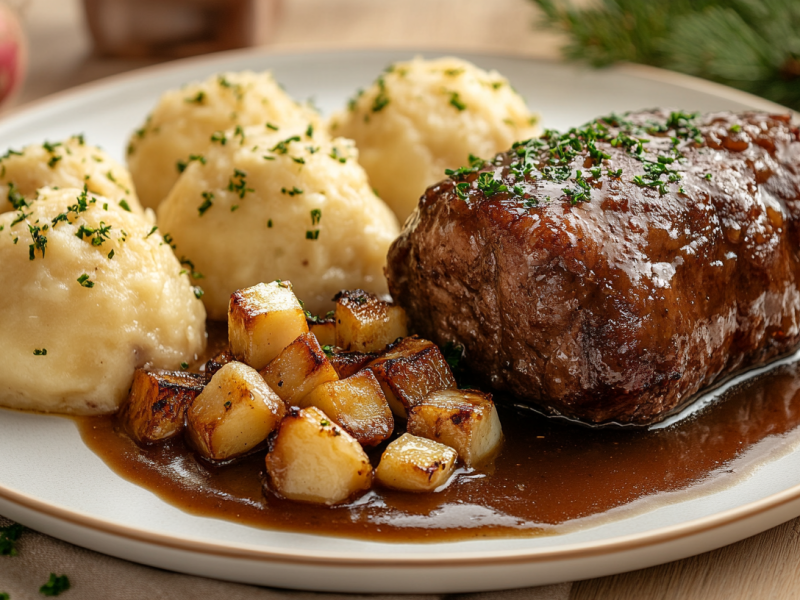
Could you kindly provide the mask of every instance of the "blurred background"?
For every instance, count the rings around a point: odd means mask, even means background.
[[[480,0],[0,0],[0,111],[94,79],[177,58],[235,48],[261,46],[280,51],[294,51],[339,48],[416,48],[489,52],[555,59],[562,57],[600,68],[618,61],[639,62],[703,77],[759,95],[800,110],[800,0]]]

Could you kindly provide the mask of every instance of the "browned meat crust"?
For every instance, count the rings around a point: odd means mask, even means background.
[[[467,368],[487,384],[547,410],[592,422],[648,423],[657,421],[701,390],[735,371],[769,361],[800,343],[800,133],[787,116],[752,113],[696,116],[656,111],[602,119],[566,134],[546,133],[543,139],[524,143],[484,164],[478,161],[428,190],[388,255],[387,277],[393,298],[407,310],[416,332],[441,344],[452,341],[465,345]]]

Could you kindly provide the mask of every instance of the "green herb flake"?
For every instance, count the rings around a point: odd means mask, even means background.
[[[238,169],[234,169],[234,175],[229,179],[228,190],[237,194],[242,200],[248,192],[254,192],[254,189],[247,187],[246,179],[247,175],[245,172]]]
[[[39,590],[42,595],[49,597],[55,597],[70,589],[71,585],[69,579],[66,575],[57,576],[53,573],[51,573],[48,582],[41,586]]]
[[[741,132],[742,128],[740,124],[733,124],[729,129],[730,132],[737,133]]]
[[[293,161],[298,164],[304,165],[306,161],[305,160],[303,157],[291,157],[292,161]]]
[[[320,230],[316,229],[317,230],[307,230],[306,232],[305,239],[310,240],[317,240],[319,237]]]
[[[84,272],[77,280],[80,285],[86,288],[93,288],[95,284],[90,280],[90,276]]]
[[[180,368],[183,370],[187,370],[189,366],[189,365],[186,361],[180,363]]]
[[[281,188],[281,193],[289,196],[292,197],[303,193],[303,190],[300,189],[295,186],[294,186],[290,189],[288,189],[284,187]]]
[[[119,201],[119,206],[124,210],[128,212],[132,212],[132,211],[129,204],[128,203],[125,199]]]
[[[300,136],[292,136],[288,138],[277,143],[270,151],[277,154],[287,154],[289,145],[293,142],[300,142],[301,140]]]
[[[313,125],[314,124],[309,124],[306,130],[305,135],[310,138],[313,137],[314,130]]]
[[[317,225],[321,222],[322,213],[321,209],[312,209],[310,212],[311,217],[312,225]]]
[[[214,193],[207,191],[202,193],[203,202],[198,208],[199,216],[203,216],[208,209],[213,205]]]
[[[705,179],[710,181],[712,178],[713,177],[711,173],[707,173],[704,177]]]
[[[222,145],[226,145],[227,141],[227,137],[225,136],[224,132],[220,131],[216,131],[211,135],[210,140],[212,143],[216,142]]]
[[[145,237],[145,239],[149,238],[151,236],[158,230],[158,226],[156,226],[154,225],[149,232]]]
[[[0,528],[0,556],[17,556],[16,543],[20,538],[25,529],[22,525],[15,523],[14,524]]]
[[[188,98],[185,98],[185,102],[190,103],[203,104],[205,100],[206,96],[205,92],[201,90],[202,91],[198,91],[196,95]]]
[[[274,227],[273,226],[273,221],[272,219],[268,219],[267,223],[267,227],[270,228]]]
[[[201,287],[197,286],[193,286],[193,292],[196,298],[199,299],[203,297],[204,293],[203,289]]]
[[[456,108],[459,112],[465,110],[467,107],[465,103],[461,100],[458,92],[449,92],[450,97],[449,102],[450,105]]]
[[[47,164],[51,169],[55,168],[56,164],[64,157],[60,156],[57,156],[53,155],[49,160]]]
[[[274,131],[278,131],[279,129],[279,127],[271,123],[267,122],[265,125],[267,129],[273,130]]]
[[[47,351],[46,347],[41,349],[34,349],[33,354],[35,356],[45,356],[47,355]]]

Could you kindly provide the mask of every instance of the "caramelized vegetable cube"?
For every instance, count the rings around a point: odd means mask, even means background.
[[[210,378],[225,365],[235,360],[229,348],[213,357],[206,362],[204,369],[206,376]]]
[[[502,430],[496,408],[490,395],[471,390],[445,390],[432,393],[420,403],[410,409],[408,417],[408,432],[437,441],[454,448],[467,466],[478,466],[495,455],[502,441]]]
[[[453,472],[458,455],[455,450],[443,444],[406,433],[388,445],[375,472],[376,478],[380,483],[387,487],[404,491],[429,492],[446,483]]]
[[[232,362],[223,366],[212,378],[203,392],[195,400],[187,413],[187,432],[191,443],[203,457],[214,460],[223,460],[247,453],[259,446],[278,425],[286,412],[285,404],[267,385],[256,370],[240,362]]]
[[[372,479],[372,470],[368,457],[358,442],[316,407],[310,407],[305,409],[292,408],[281,424],[278,434],[271,442],[271,448],[266,458],[266,467],[270,480],[270,489],[284,498],[312,503],[333,505],[342,502],[358,492],[369,489]]]
[[[317,339],[321,346],[334,346],[336,342],[335,337],[335,323],[333,319],[321,319],[316,318],[312,319],[307,319],[307,323],[309,330]]]
[[[314,406],[320,409],[363,445],[374,446],[385,440],[391,435],[394,425],[392,414],[380,385],[372,372],[365,370],[342,380],[329,382],[318,386],[304,397],[299,404],[302,408]]]
[[[171,437],[181,432],[184,427],[184,419],[187,408],[203,390],[207,379],[202,375],[173,371],[136,369],[128,398],[121,410],[121,420],[132,437],[141,444],[151,444]]]
[[[346,350],[362,352],[373,352],[381,350],[396,340],[407,335],[407,317],[403,308],[380,300],[374,295],[362,290],[352,290],[339,293],[336,298],[335,318],[336,328],[336,345]]]
[[[396,416],[406,418],[408,409],[422,401],[430,392],[457,388],[456,381],[447,363],[438,347],[429,341],[413,336],[404,339],[366,367],[375,374],[381,385],[390,407]]]
[[[344,379],[351,376],[360,371],[368,364],[377,358],[379,354],[373,353],[347,352],[339,352],[335,351],[327,355],[329,360],[336,371],[340,379]]]
[[[294,294],[289,281],[276,281],[268,284],[262,283],[252,287],[239,290],[233,293],[229,302],[228,319],[229,342],[232,353],[237,360],[245,363],[258,370],[264,367],[298,336],[308,332],[305,313],[300,303]]]
[[[300,336],[280,353],[276,358],[260,371],[261,376],[274,391],[283,399],[287,406],[296,405],[308,393],[316,387],[326,382],[338,380],[338,376],[316,338],[313,334],[307,333]]]

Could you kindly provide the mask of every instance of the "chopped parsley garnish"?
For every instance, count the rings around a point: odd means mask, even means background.
[[[704,177],[705,179],[710,181],[712,179],[712,175],[711,173],[707,173]]]
[[[90,276],[84,272],[77,280],[80,285],[86,288],[93,288],[95,284],[90,280]]]
[[[121,199],[118,204],[124,210],[128,212],[132,212],[132,211],[129,204],[128,203],[125,199]]]
[[[114,249],[110,249],[112,250],[108,253],[107,257],[109,260],[113,258],[115,254],[115,250]]]
[[[482,193],[488,197],[490,197],[496,194],[508,191],[508,187],[499,180],[495,179],[493,173],[487,172],[483,172],[478,176],[477,183],[477,187]]]
[[[273,227],[273,223],[272,219],[268,219],[267,226],[268,228],[272,228]]]
[[[185,361],[180,363],[180,367],[183,371],[184,370],[188,369],[189,366],[187,362],[186,363]]]
[[[78,229],[75,235],[80,239],[87,237],[91,238],[91,244],[94,246],[101,246],[105,240],[110,237],[109,232],[111,230],[111,226],[106,226],[101,220],[100,227],[94,228],[81,224]]]
[[[322,348],[323,352],[329,357],[333,356],[334,352],[333,351],[333,346],[329,345],[323,345]]]
[[[193,161],[197,161],[205,166],[206,160],[203,155],[195,154],[191,154],[186,162],[181,160],[177,161],[176,166],[179,173],[182,173],[188,167],[189,163]]]
[[[41,232],[47,229],[47,224],[43,228],[37,225],[32,225],[28,225],[30,235],[31,235],[33,243],[29,245],[29,260],[35,260],[35,251],[39,249],[44,260],[47,243],[47,237]]]
[[[388,105],[390,101],[386,93],[385,81],[382,76],[378,78],[377,83],[379,88],[379,92],[374,99],[370,110],[374,113],[382,110]]]
[[[227,142],[227,139],[223,131],[216,131],[211,135],[210,140],[212,142],[217,142],[224,146]]]
[[[305,135],[310,138],[311,137],[313,136],[314,128],[313,129],[313,124],[309,124],[306,130]]]
[[[303,193],[303,190],[300,189],[295,186],[294,186],[290,189],[288,189],[284,187],[281,188],[281,193],[286,195],[293,196],[298,195]]]
[[[332,159],[336,160],[341,163],[346,163],[347,158],[339,153],[339,152],[338,148],[334,146],[331,151],[330,155],[329,155]]]
[[[17,216],[12,222],[10,226],[12,227],[28,218],[32,213],[25,214],[24,211],[20,210],[19,214]]]
[[[20,210],[23,208],[28,206],[28,203],[19,191],[15,183],[11,182],[9,184],[7,199],[12,206],[14,210]]]
[[[305,163],[305,159],[302,157],[291,157],[292,161],[293,161],[298,164],[304,165]]]
[[[310,240],[317,240],[319,237],[320,230],[316,229],[317,230],[307,230],[306,232],[305,239]]]
[[[202,104],[205,100],[206,96],[205,92],[201,90],[202,91],[198,91],[196,95],[188,98],[185,98],[185,102],[190,103]]]
[[[454,107],[459,111],[463,111],[467,108],[466,104],[461,100],[458,92],[449,92],[450,97],[449,104]]]
[[[317,225],[320,223],[321,219],[322,213],[321,209],[312,209],[310,212],[311,217],[312,225]]]
[[[246,182],[246,173],[238,169],[234,169],[234,175],[229,179],[228,190],[237,194],[241,200],[244,198],[247,192],[254,192],[254,188],[248,188]]]
[[[234,138],[237,137],[241,138],[240,139],[240,144],[244,144],[245,140],[245,136],[244,131],[241,125],[237,125],[234,131]]]
[[[581,171],[579,169],[576,174],[576,182],[577,186],[574,188],[565,188],[562,190],[567,197],[569,197],[571,204],[574,205],[580,202],[589,202],[591,198],[591,187],[590,185],[583,176]]]
[[[53,168],[55,168],[56,164],[64,157],[54,155],[49,159],[48,163],[48,167]]]
[[[323,420],[319,422],[322,427],[326,427],[330,426],[330,421],[326,420]]]
[[[188,271],[185,269],[180,273],[189,273],[193,279],[199,279],[204,278],[204,275],[196,270],[194,263],[186,257],[182,256],[179,261],[181,265],[189,267]]]
[[[445,359],[447,363],[454,372],[459,370],[464,353],[464,347],[451,341],[446,344],[442,350]]]
[[[45,141],[42,145],[45,150],[49,153],[54,153],[56,148],[62,145],[60,142],[52,143]]]
[[[288,146],[293,142],[298,142],[302,139],[298,136],[292,136],[288,138],[277,143],[270,151],[279,154],[286,154],[288,151]]]
[[[154,225],[145,237],[145,239],[149,238],[151,236],[158,230],[158,226]]]
[[[741,132],[742,129],[740,124],[733,124],[729,129],[730,132],[736,133]]]
[[[199,299],[203,297],[204,293],[203,289],[199,286],[193,286],[193,292],[196,298]]]
[[[42,595],[50,597],[58,596],[62,593],[70,589],[71,585],[69,580],[66,575],[57,576],[53,573],[51,573],[48,582],[41,586],[39,591]]]
[[[13,523],[15,524],[0,528],[0,556],[16,556],[18,553],[16,547],[16,543],[20,538],[25,528],[21,524]]]
[[[34,349],[33,354],[35,356],[45,356],[47,355],[47,351],[46,347],[41,349]]]
[[[198,208],[199,216],[203,216],[208,209],[213,205],[214,194],[210,191],[206,191],[202,193],[203,202]]]
[[[268,122],[265,124],[266,128],[267,128],[274,131],[278,131],[279,129],[279,127],[271,123]]]

